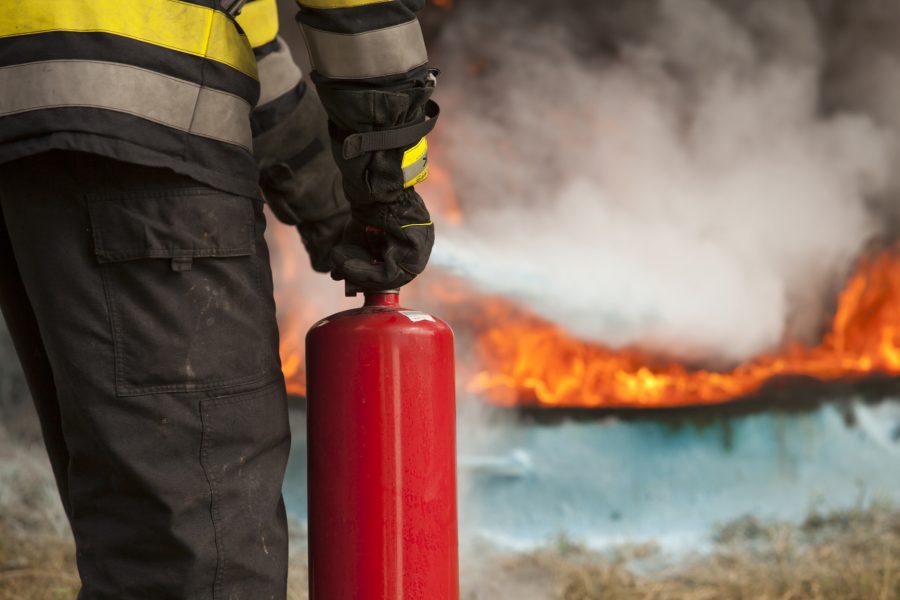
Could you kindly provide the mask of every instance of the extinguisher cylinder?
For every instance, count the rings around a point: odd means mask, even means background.
[[[448,324],[428,314],[400,308],[398,293],[367,293],[364,307],[323,318],[307,335],[308,409],[307,414],[310,580],[310,600],[458,600],[458,558],[455,441],[455,400],[453,334]]]

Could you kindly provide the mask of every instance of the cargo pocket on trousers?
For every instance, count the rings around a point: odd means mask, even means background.
[[[256,253],[264,228],[260,207],[254,200],[204,188],[185,188],[144,193],[88,197],[88,208],[96,258],[100,264],[109,309],[115,353],[116,386],[118,395],[133,395],[210,390],[257,382],[277,372],[277,334],[266,252]]]

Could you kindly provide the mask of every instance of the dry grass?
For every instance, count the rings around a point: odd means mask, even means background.
[[[0,600],[73,600],[80,585],[75,570],[74,548],[68,535],[68,528],[46,456],[41,447],[10,441],[5,430],[0,426]]]
[[[74,547],[70,540],[56,534],[45,533],[27,536],[12,533],[0,521],[0,600],[74,600],[80,585],[75,569]]]
[[[62,525],[64,518],[49,475],[49,467],[31,459],[30,454],[6,445],[3,465],[0,469],[0,572],[0,600],[72,600],[79,589],[79,581],[75,571],[74,548]]]
[[[554,546],[524,554],[485,553],[479,560],[469,560],[463,587],[463,600],[872,600],[900,600],[900,509],[878,505],[869,508],[812,516],[801,526],[760,522],[749,517],[729,524],[717,531],[711,552],[670,562],[653,545],[622,547],[608,553],[595,552],[562,538]],[[21,524],[6,515],[0,518],[0,600],[72,600],[78,588],[73,547],[66,537],[47,531],[27,534]],[[288,600],[307,600],[306,556],[299,552],[292,558]],[[295,540],[302,549],[302,535],[296,534]]]
[[[481,565],[477,582],[466,595],[466,600],[546,599],[579,600],[900,600],[900,509],[877,505],[864,510],[841,511],[826,515],[811,515],[801,527],[780,523],[763,523],[751,518],[742,519],[719,529],[711,553],[683,559],[676,564],[663,567],[664,558],[652,547],[623,548],[613,553],[598,554],[564,540],[554,549],[544,549],[524,555],[492,558]],[[634,566],[642,563],[644,575],[637,574]]]

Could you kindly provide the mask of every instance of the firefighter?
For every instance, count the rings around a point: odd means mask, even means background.
[[[314,70],[304,79],[279,33],[274,0],[28,0],[7,3],[0,16],[0,304],[30,387],[60,494],[75,537],[82,599],[280,599],[286,596],[287,530],[281,488],[290,442],[284,383],[280,367],[271,274],[264,237],[263,195],[281,221],[297,226],[314,268],[368,291],[405,285],[425,267],[433,241],[433,224],[413,186],[427,176],[427,136],[438,112],[430,98],[437,74],[429,66],[416,14],[425,0],[299,0],[299,17]],[[385,232],[384,264],[372,265],[364,232],[373,226]]]

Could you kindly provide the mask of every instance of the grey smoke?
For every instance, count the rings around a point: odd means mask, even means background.
[[[885,22],[900,26],[900,4],[884,2],[656,0],[612,0],[605,2],[463,2],[444,29],[433,53],[446,72],[438,91],[449,115],[438,135],[466,215],[462,227],[441,226],[433,262],[468,278],[480,289],[510,297],[583,338],[615,347],[636,346],[689,361],[724,366],[775,348],[789,338],[815,343],[833,310],[835,296],[866,244],[884,235],[895,200],[896,131],[900,124],[900,58]]]

